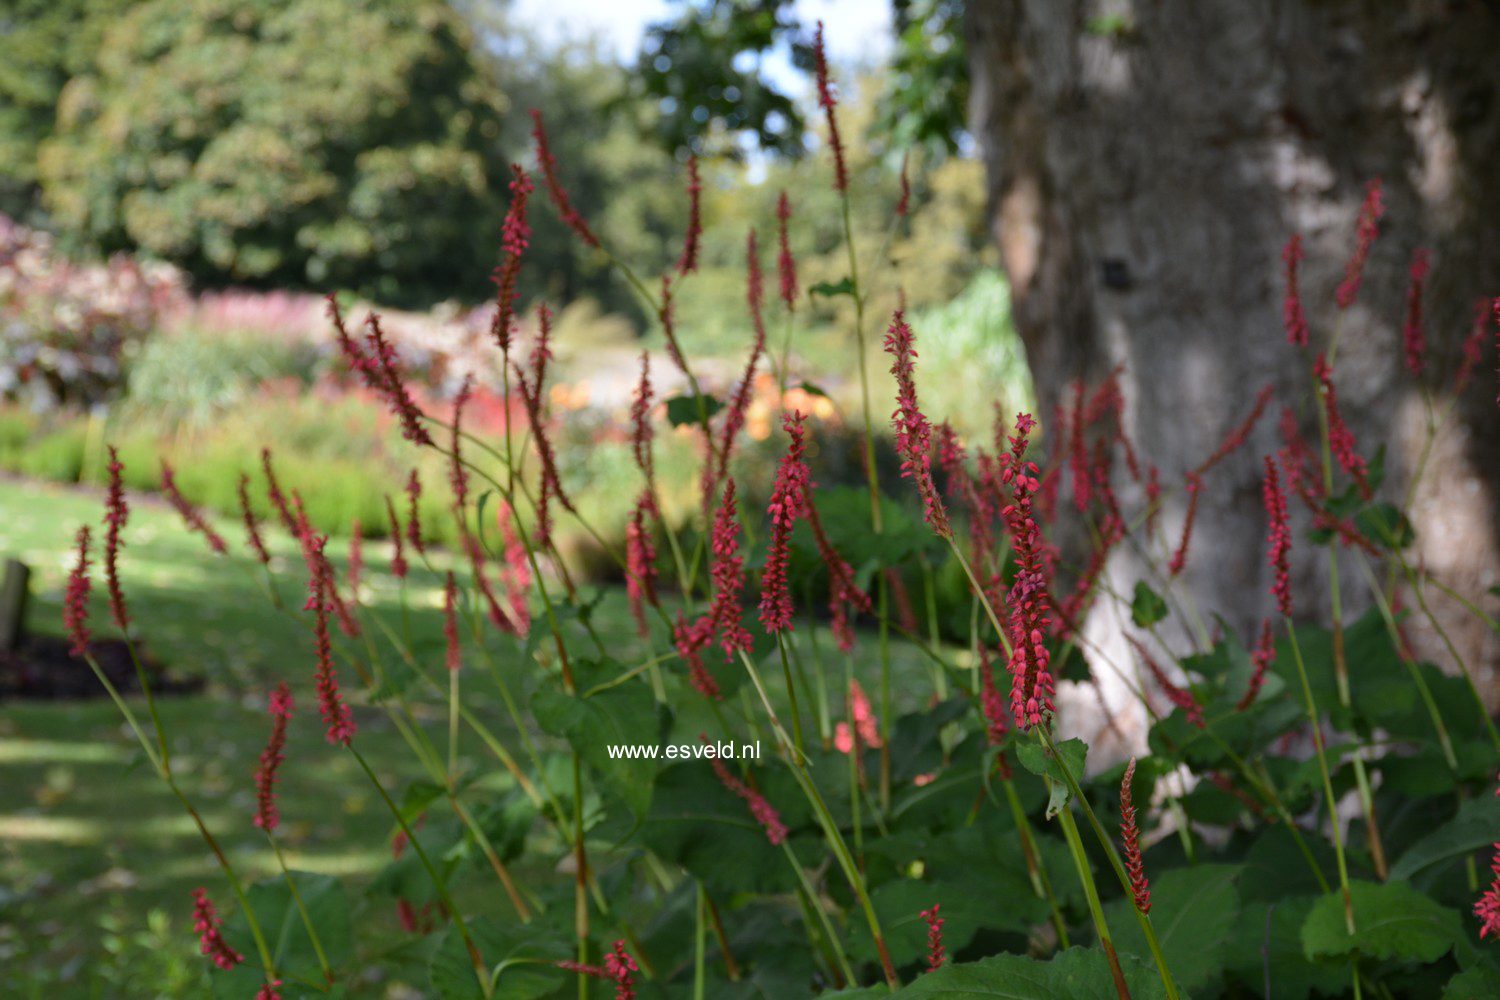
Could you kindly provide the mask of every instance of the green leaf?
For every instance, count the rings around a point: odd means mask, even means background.
[[[893,1000],[1119,1000],[1108,962],[1102,950],[1074,948],[1059,953],[1046,961],[1037,961],[1022,955],[1002,954],[971,963],[949,964],[922,976],[893,995]],[[1166,995],[1156,971],[1129,954],[1118,956],[1133,1000],[1158,1000]]]
[[[1231,978],[1249,989],[1249,996],[1265,995],[1265,979],[1268,969],[1275,987],[1271,994],[1279,1000],[1304,1000],[1313,990],[1322,995],[1339,995],[1350,983],[1348,962],[1335,960],[1309,961],[1302,950],[1301,928],[1318,897],[1280,894],[1263,901],[1247,904],[1240,912],[1224,953],[1224,966]],[[1247,869],[1245,881],[1249,882],[1253,877]]]
[[[632,681],[597,692],[589,697],[579,697],[548,688],[540,690],[532,698],[532,710],[539,726],[548,734],[565,738],[605,787],[623,800],[637,819],[643,818],[649,808],[656,762],[652,760],[611,758],[609,748],[616,745],[658,745],[665,731],[665,709],[659,707],[645,684]]]
[[[1178,984],[1188,992],[1207,985],[1221,971],[1223,953],[1238,915],[1239,899],[1235,884],[1243,869],[1240,865],[1206,864],[1183,868],[1173,868],[1151,878],[1151,919],[1168,965]],[[1150,951],[1130,899],[1120,899],[1107,906],[1107,919],[1115,935],[1117,948],[1150,962]]]
[[[1017,757],[1024,768],[1039,777],[1050,778],[1051,794],[1046,814],[1048,819],[1055,817],[1070,799],[1069,787],[1062,768],[1049,750],[1037,743],[1027,742],[1017,746]],[[1088,748],[1080,739],[1075,738],[1053,745],[1075,781],[1081,776]]]
[[[1415,542],[1415,532],[1410,522],[1398,508],[1389,503],[1377,503],[1360,510],[1355,517],[1355,525],[1361,533],[1381,547],[1393,551],[1405,549]]]
[[[705,421],[705,416],[710,419],[718,412],[723,409],[725,404],[717,398],[708,394],[698,395],[682,394],[666,399],[666,412],[668,420],[673,427],[688,425],[702,425]]]
[[[1458,914],[1403,881],[1381,883],[1357,880],[1350,884],[1356,930],[1352,936],[1347,932],[1342,894],[1336,890],[1319,898],[1302,927],[1303,949],[1309,959],[1346,956],[1355,953],[1378,959],[1398,959],[1429,963],[1443,957],[1465,935]]]
[[[1168,609],[1165,600],[1159,595],[1144,581],[1137,581],[1131,606],[1132,620],[1138,627],[1147,628],[1163,620],[1167,615]]]
[[[855,293],[855,286],[848,276],[835,283],[823,282],[809,287],[809,296],[821,295],[827,297],[831,297],[839,295],[847,295],[853,297]]]
[[[495,985],[491,1000],[539,1000],[553,995],[564,983],[569,974],[554,964],[571,956],[564,942],[533,925],[501,924],[488,917],[467,920],[467,929]],[[429,966],[432,985],[442,1000],[480,1000],[483,996],[472,960],[457,928],[453,926],[445,935]]]
[[[1479,1000],[1483,998],[1500,996],[1500,971],[1491,966],[1477,965],[1449,979],[1440,1000]]]
[[[944,919],[943,940],[949,953],[956,953],[967,945],[981,928],[995,929],[993,897],[976,893],[973,885],[961,882],[930,882],[904,878],[887,882],[874,889],[871,896],[892,961],[897,967],[915,963],[927,953],[928,927],[920,913],[936,904],[940,905],[939,915]],[[858,919],[850,921],[849,953],[856,961],[874,963],[880,959],[866,920]]]
[[[1500,829],[1500,799],[1492,794],[1462,802],[1456,816],[1416,842],[1401,855],[1388,874],[1391,880],[1408,880],[1434,864],[1488,849],[1496,839],[1496,831]]]
[[[824,390],[815,384],[804,381],[791,388],[796,388],[812,396],[828,398],[828,393]]]

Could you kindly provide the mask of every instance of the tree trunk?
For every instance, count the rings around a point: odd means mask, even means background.
[[[1278,411],[1290,404],[1310,441],[1318,436],[1307,356],[1288,345],[1282,322],[1284,243],[1296,231],[1307,249],[1300,280],[1315,352],[1341,323],[1334,376],[1342,409],[1366,457],[1387,441],[1385,498],[1401,504],[1427,438],[1423,385],[1443,407],[1478,298],[1500,292],[1500,13],[1483,0],[1324,0],[971,0],[967,12],[972,130],[988,166],[992,228],[1011,282],[1015,320],[1029,353],[1045,427],[1056,406],[1070,407],[1077,380],[1093,385],[1120,365],[1125,429],[1142,460],[1161,469],[1165,543],[1153,554],[1119,550],[1107,569],[1108,585],[1125,595],[1179,538],[1186,505],[1184,478],[1249,411],[1260,387],[1274,385],[1275,401],[1244,449],[1205,476],[1186,566],[1172,588],[1181,605],[1195,604],[1210,633],[1217,614],[1248,643],[1263,618],[1275,615],[1260,489],[1263,457],[1279,448]],[[1433,452],[1411,511],[1419,537],[1412,561],[1494,614],[1497,557],[1500,432],[1489,349]],[[1383,178],[1387,210],[1356,301],[1341,317],[1333,296],[1353,247],[1359,208],[1371,178]],[[1433,266],[1426,293],[1427,372],[1420,381],[1403,369],[1401,338],[1409,261],[1416,247],[1431,248]],[[1438,620],[1493,697],[1499,648],[1493,633],[1427,587]],[[1294,520],[1294,597],[1298,617],[1327,619],[1331,605],[1327,555],[1305,541]],[[1131,673],[1129,651],[1117,640],[1120,614],[1100,605],[1084,631],[1096,643],[1094,673],[1109,688],[1109,661]],[[1358,564],[1345,556],[1339,574],[1345,621],[1370,606],[1369,589]],[[1421,656],[1452,669],[1454,662],[1408,595],[1410,632]],[[1127,516],[1143,507],[1143,493],[1120,473],[1116,481]],[[1184,624],[1179,640],[1201,642],[1203,631]]]

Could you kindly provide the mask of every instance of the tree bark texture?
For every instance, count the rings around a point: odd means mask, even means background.
[[[1183,479],[1249,411],[1258,389],[1274,384],[1277,400],[1244,449],[1205,476],[1186,567],[1172,589],[1213,633],[1216,614],[1248,644],[1263,618],[1275,614],[1260,492],[1263,457],[1279,448],[1278,411],[1290,403],[1308,440],[1317,442],[1316,404],[1305,356],[1288,345],[1282,322],[1284,278],[1281,250],[1293,231],[1303,238],[1302,296],[1317,351],[1341,322],[1334,376],[1342,409],[1367,457],[1379,441],[1390,442],[1382,497],[1401,503],[1427,437],[1423,381],[1441,409],[1480,296],[1500,294],[1500,6],[1478,0],[971,0],[967,11],[972,131],[988,167],[991,224],[1012,286],[1014,317],[1033,367],[1044,431],[1055,406],[1070,407],[1076,382],[1094,385],[1120,365],[1125,428],[1143,461],[1161,469],[1164,544],[1152,554],[1122,549],[1107,568],[1107,584],[1126,596],[1154,562],[1177,541],[1186,507]],[[1496,581],[1500,458],[1493,350],[1490,346],[1433,452],[1412,507],[1419,540],[1410,557],[1443,582],[1476,600]],[[1358,211],[1371,178],[1383,178],[1387,210],[1355,304],[1340,317],[1333,295],[1354,245]],[[1420,382],[1403,369],[1401,343],[1408,264],[1416,247],[1430,247],[1433,265],[1425,299],[1428,372]],[[1496,636],[1429,587],[1437,618],[1498,704]],[[1304,540],[1294,519],[1294,592],[1299,618],[1329,617],[1328,555]],[[1128,672],[1131,654],[1117,639],[1119,613],[1096,606],[1085,633]],[[1453,660],[1408,595],[1409,631],[1420,655],[1451,669]],[[1339,569],[1346,621],[1372,604],[1358,565],[1345,556]],[[1115,469],[1126,512],[1141,509],[1142,493]],[[1493,616],[1498,602],[1484,595],[1481,604]],[[1069,527],[1057,526],[1067,556]]]

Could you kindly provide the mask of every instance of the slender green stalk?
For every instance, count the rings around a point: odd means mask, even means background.
[[[304,926],[308,934],[327,984],[331,987],[334,982],[334,975],[313,921],[300,892],[295,879],[288,867],[280,845],[273,833],[267,830],[267,837],[289,889]]]
[[[806,874],[787,841],[783,840],[781,845],[795,873],[812,909],[821,923],[824,935],[838,963],[846,984],[854,984],[857,980],[842,944]]]
[[[706,964],[706,943],[707,929],[705,916],[706,904],[706,895],[701,882],[696,882],[695,887],[695,926],[694,977],[693,1000],[705,1000]]]
[[[1130,1000],[1131,995],[1123,973],[1086,856],[1069,804],[1064,806],[1058,815],[1081,883],[1084,889],[1092,920],[1110,968],[1114,985],[1121,1000]]]

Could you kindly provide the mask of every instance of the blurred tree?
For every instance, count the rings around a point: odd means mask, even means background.
[[[57,98],[68,78],[92,70],[105,28],[136,0],[9,0],[0,6],[0,211],[28,224],[39,222],[40,196],[36,167],[37,146],[53,131]]]
[[[433,0],[368,0],[355,6],[338,0],[149,0],[134,6],[106,30],[94,70],[67,82],[58,104],[56,133],[41,146],[38,171],[55,226],[89,247],[105,251],[139,249],[179,263],[206,284],[346,286],[393,304],[422,304],[444,297],[484,298],[504,201],[504,189],[489,179],[505,97],[473,65],[468,28],[446,4]]]

